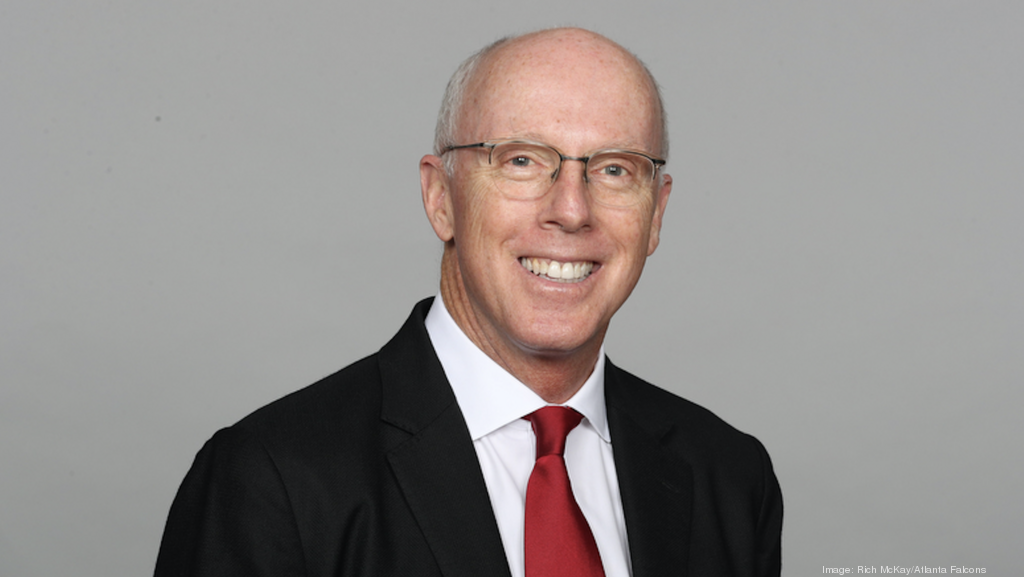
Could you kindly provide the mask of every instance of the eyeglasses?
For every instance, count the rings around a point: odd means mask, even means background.
[[[571,160],[584,162],[584,179],[595,202],[613,207],[627,207],[639,203],[654,181],[658,171],[667,161],[636,151],[613,149],[600,150],[584,157],[566,156],[549,145],[525,140],[502,140],[446,147],[441,155],[453,150],[480,148],[488,150],[487,164],[480,163],[477,168],[508,198],[527,200],[538,199],[546,194],[558,177],[563,160]]]

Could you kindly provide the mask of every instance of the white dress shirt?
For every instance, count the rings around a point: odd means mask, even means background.
[[[524,541],[525,499],[528,480],[535,461],[536,440],[530,423],[521,418],[549,404],[483,353],[461,330],[447,310],[439,293],[426,318],[426,329],[464,416],[478,457],[509,565],[513,577],[525,577]],[[564,404],[581,413],[585,419],[567,436],[565,460],[574,495],[593,532],[607,577],[630,577],[631,571],[625,525],[607,421],[604,393],[604,351],[602,347],[594,370],[581,389]]]

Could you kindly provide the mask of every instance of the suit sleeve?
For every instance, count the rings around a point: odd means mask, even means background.
[[[284,577],[306,575],[305,566],[298,529],[287,490],[276,465],[264,447],[252,436],[236,429],[225,429],[217,433],[200,451],[177,493],[170,510],[158,556],[155,577],[206,577],[265,576]]]
[[[767,577],[778,577],[781,573],[781,538],[783,515],[783,504],[780,486],[773,469],[769,455],[762,444],[756,440],[761,455],[763,480],[761,505],[759,513],[756,531],[758,547],[755,561],[757,568],[757,575]]]

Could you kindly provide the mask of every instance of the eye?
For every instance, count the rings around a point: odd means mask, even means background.
[[[507,142],[496,145],[492,152],[493,164],[498,167],[507,175],[517,178],[532,177],[552,171],[557,167],[558,156],[555,152],[542,146],[521,142]]]
[[[607,184],[623,185],[642,177],[644,170],[645,159],[637,155],[622,151],[610,151],[597,154],[591,158],[589,165],[592,177]]]
[[[627,175],[627,170],[623,166],[619,165],[606,165],[601,168],[602,174],[612,177],[621,177]]]

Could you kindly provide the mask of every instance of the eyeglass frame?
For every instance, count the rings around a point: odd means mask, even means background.
[[[652,182],[656,180],[659,169],[666,164],[667,160],[654,157],[643,152],[627,149],[610,148],[597,150],[587,156],[581,157],[568,156],[549,144],[523,139],[501,139],[470,144],[446,146],[441,152],[441,156],[453,150],[477,148],[487,148],[489,153],[488,164],[492,164],[493,151],[496,146],[503,144],[526,144],[544,147],[553,151],[560,157],[558,166],[551,176],[552,183],[556,181],[560,173],[562,164],[566,160],[582,161],[584,165],[584,182],[590,183],[587,173],[588,164],[590,159],[600,154],[616,152],[634,154],[645,158],[652,162],[654,169],[652,173]]]

